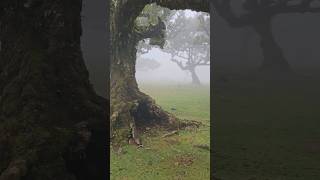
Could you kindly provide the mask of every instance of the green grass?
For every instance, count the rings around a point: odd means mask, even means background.
[[[204,123],[199,129],[192,129],[181,131],[176,135],[164,138],[161,137],[163,132],[158,132],[159,135],[153,136],[143,135],[143,140],[144,148],[138,148],[134,146],[127,146],[123,147],[122,153],[118,154],[112,151],[111,154],[111,179],[114,180],[198,180],[205,180],[210,179],[210,154],[208,150],[200,149],[193,145],[210,145],[210,99],[209,86],[194,87],[185,85],[151,84],[142,84],[140,87],[142,91],[153,97],[160,106],[169,112],[173,113],[180,118],[194,120]],[[173,107],[177,110],[172,110]]]
[[[223,180],[320,180],[320,168],[319,164],[320,156],[320,115],[319,111],[320,103],[319,99],[320,86],[319,81],[311,80],[306,80],[279,82],[262,82],[238,78],[229,82],[223,86],[214,88],[214,100],[213,104],[216,108],[213,115],[213,121],[215,125],[213,129],[215,136],[215,162],[216,176]]]

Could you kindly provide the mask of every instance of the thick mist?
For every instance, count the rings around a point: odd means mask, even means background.
[[[161,48],[155,46],[151,46],[145,43],[150,43],[150,39],[146,42],[142,42],[136,47],[138,48],[136,70],[136,76],[138,83],[153,83],[188,84],[201,84],[206,85],[210,84],[210,16],[205,13],[201,13],[189,10],[178,11],[168,11],[162,18],[166,25],[165,45]],[[150,68],[146,68],[149,64]],[[153,69],[151,64],[154,64]]]
[[[298,0],[293,1],[287,0],[246,0],[240,1],[233,0],[229,1],[220,1],[222,6],[215,6],[216,14],[213,19],[213,55],[214,79],[212,104],[214,147],[215,171],[217,179],[294,179],[298,180],[313,179],[319,179],[319,172],[316,168],[319,164],[320,141],[319,130],[319,110],[320,46],[320,21],[319,1],[315,0],[308,1]]]
[[[276,41],[282,50],[286,59],[292,67],[294,69],[298,71],[310,68],[312,69],[319,68],[320,64],[320,53],[319,49],[320,45],[320,36],[318,35],[320,31],[320,23],[319,25],[320,14],[287,14],[283,15],[279,15],[273,18],[272,23],[272,30]],[[239,67],[252,69],[256,69],[261,65],[263,57],[259,42],[260,40],[256,33],[252,29],[251,27],[235,28],[230,27],[225,20],[218,16],[216,16],[213,21],[214,25],[213,31],[214,37],[213,50],[214,48],[214,60],[213,65],[226,68],[230,70],[239,68]]]
[[[141,59],[142,58],[147,58],[152,59],[156,61],[160,64],[160,67],[156,69],[147,71],[137,70],[136,75],[136,76],[138,83],[165,83],[186,84],[190,84],[192,80],[191,79],[190,73],[187,71],[181,70],[174,62],[170,61],[170,55],[162,51],[158,48],[154,48],[151,50],[146,54],[142,55]],[[201,66],[196,69],[196,72],[198,75],[202,84],[210,84],[210,66]],[[137,61],[137,66],[139,66],[140,61]]]

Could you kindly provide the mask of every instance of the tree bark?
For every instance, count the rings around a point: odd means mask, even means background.
[[[0,5],[0,39],[1,43],[0,58],[0,180],[7,180],[40,180],[45,179],[49,180],[106,179],[106,133],[108,104],[106,100],[96,95],[88,80],[88,73],[84,64],[80,47],[81,24],[80,22],[81,0],[55,1],[23,1],[1,0]]]
[[[176,118],[164,111],[157,105],[155,103],[153,99],[139,90],[135,76],[136,52],[136,46],[139,40],[140,40],[134,32],[134,21],[141,12],[144,7],[149,3],[156,2],[163,6],[169,6],[169,8],[186,8],[192,5],[198,10],[202,8],[206,11],[209,11],[208,5],[204,4],[204,2],[209,3],[203,0],[191,1],[167,0],[169,1],[131,1],[119,0],[117,1],[113,1],[111,7],[111,41],[112,45],[111,72],[111,118],[110,125],[111,129],[110,134],[113,145],[120,145],[127,142],[129,138],[137,139],[139,138],[139,134],[146,126],[159,125],[175,128],[180,125],[176,120]]]
[[[272,31],[271,18],[272,17],[266,17],[265,19],[256,24],[253,25],[254,29],[260,37],[261,39],[260,45],[262,49],[264,59],[260,68],[261,71],[270,73],[275,74],[273,73],[286,72],[291,72],[291,68],[284,56],[282,50],[279,46],[274,38]]]
[[[122,7],[113,6],[114,12],[111,16],[111,27],[112,45],[111,76],[110,86],[111,88],[111,125],[110,123],[111,131],[111,140],[114,146],[128,142],[129,137],[138,141],[139,134],[144,127],[149,126],[156,123],[156,124],[169,123],[173,121],[170,115],[162,110],[159,106],[157,106],[152,98],[143,93],[139,90],[135,76],[136,54],[137,53],[136,46],[140,39],[134,31],[134,21],[146,4],[136,4],[132,5],[128,2]],[[126,12],[130,12],[131,17],[126,16]],[[123,1],[119,1],[121,5]]]

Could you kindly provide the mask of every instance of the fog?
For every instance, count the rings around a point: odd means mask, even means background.
[[[172,11],[160,14],[158,9],[155,8],[152,15],[156,14],[161,17],[166,26],[165,33],[165,45],[161,48],[150,45],[150,39],[141,42],[137,47],[138,51],[137,56],[137,62],[136,66],[146,67],[153,61],[154,67],[144,68],[137,68],[136,72],[136,76],[138,83],[165,83],[188,84],[210,84],[210,17],[207,13],[202,13],[189,10],[184,10]],[[151,14],[143,14],[145,17]],[[149,22],[150,25],[155,22]]]
[[[186,84],[190,84],[192,80],[189,72],[181,70],[174,62],[170,61],[171,56],[167,53],[163,52],[158,48],[154,48],[151,50],[146,54],[142,55],[142,58],[147,58],[156,60],[160,65],[160,67],[154,70],[145,71],[137,70],[136,72],[136,76],[138,83],[165,83]],[[196,72],[202,84],[210,84],[210,66],[201,66],[196,69]],[[139,61],[138,60],[137,65],[139,65]]]
[[[272,28],[274,37],[281,48],[285,57],[292,67],[296,70],[303,68],[319,68],[320,64],[320,53],[319,49],[320,45],[320,36],[318,35],[320,31],[320,26],[319,22],[320,16],[319,14],[286,14],[284,15],[279,15],[274,18],[272,22]],[[255,33],[251,27],[237,28],[233,28],[228,25],[225,20],[218,16],[216,16],[213,22],[214,30],[213,28],[214,40],[213,46],[214,52],[214,65],[218,70],[222,67],[230,69],[236,69],[239,67],[244,67],[254,69],[258,68],[261,64],[263,58],[261,49],[259,36]],[[245,33],[251,34],[249,39],[248,48],[244,50]],[[242,53],[247,53],[248,58],[244,59],[239,58],[244,54]]]

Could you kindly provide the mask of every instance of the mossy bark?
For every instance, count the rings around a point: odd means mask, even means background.
[[[122,144],[127,142],[128,138],[138,139],[139,134],[144,127],[155,125],[162,125],[175,128],[179,126],[179,122],[177,122],[175,117],[164,111],[155,103],[153,99],[139,90],[135,76],[136,52],[136,46],[141,37],[134,32],[134,22],[136,18],[141,12],[144,7],[149,3],[155,2],[160,5],[174,9],[185,9],[187,8],[209,12],[209,2],[204,0],[186,1],[173,0],[163,1],[137,1],[113,0],[111,7],[111,41],[112,45],[111,72],[111,79],[110,83],[111,89],[111,120],[110,122],[112,143],[117,144]]]
[[[110,83],[111,91],[110,95],[111,101],[111,136],[113,144],[121,144],[126,143],[129,137],[138,138],[138,134],[139,128],[150,124],[155,121],[168,121],[169,117],[160,107],[156,106],[153,100],[148,96],[140,91],[135,78],[136,46],[140,38],[138,36],[134,30],[134,21],[144,7],[145,3],[135,4],[130,4],[130,2],[116,1],[119,3],[114,2],[111,18],[112,53],[111,68],[111,79]]]
[[[88,73],[84,64],[80,47],[81,24],[80,22],[81,0],[55,1],[33,1],[1,0],[0,5],[0,39],[1,43],[0,58],[0,180],[14,180],[23,179],[28,180],[59,179],[63,180],[86,179],[103,179],[106,175],[106,165],[104,161],[106,154],[106,132],[108,104],[106,100],[96,95],[88,80]]]

